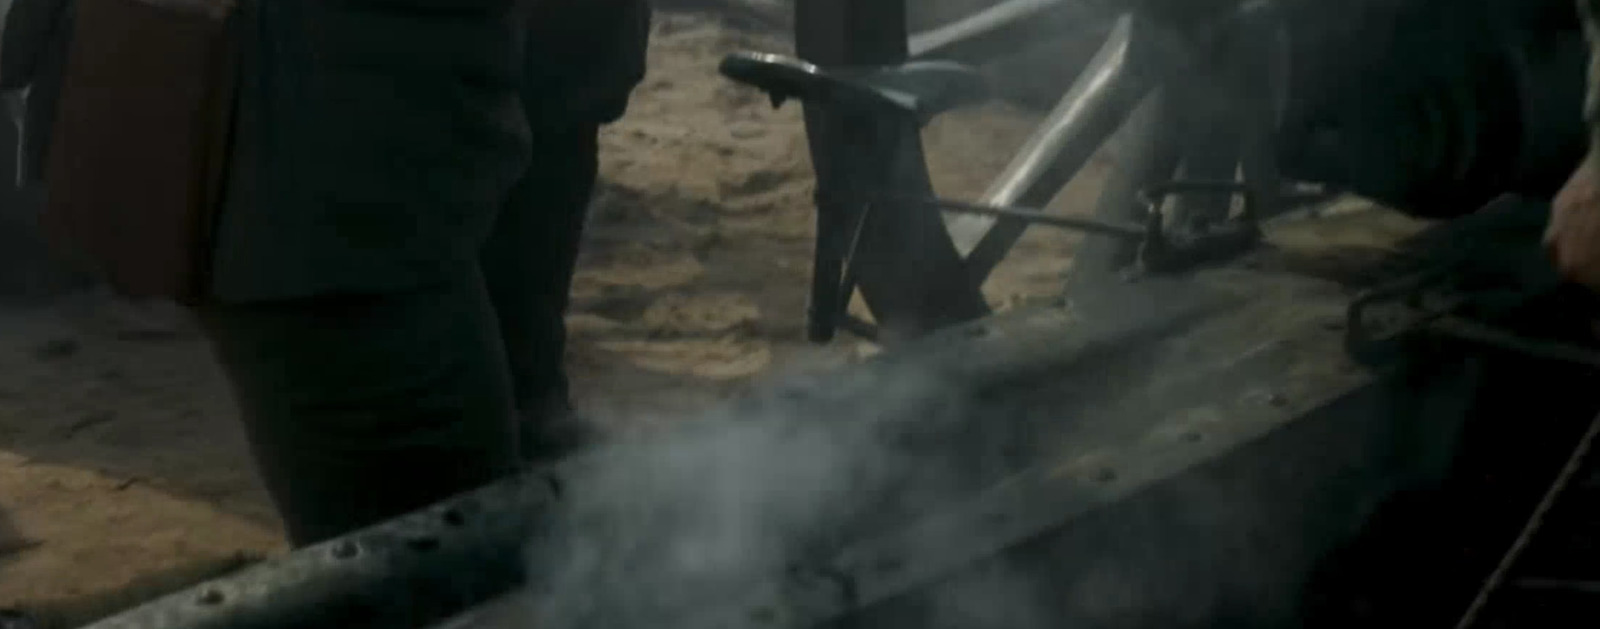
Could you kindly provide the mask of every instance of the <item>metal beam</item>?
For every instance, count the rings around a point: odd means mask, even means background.
[[[1105,43],[1072,86],[981,198],[986,205],[1046,206],[1116,130],[1152,86],[1133,66],[1133,16],[1120,17]],[[1026,230],[1027,223],[979,216],[954,216],[945,220],[959,253],[966,257],[970,279],[981,284]]]

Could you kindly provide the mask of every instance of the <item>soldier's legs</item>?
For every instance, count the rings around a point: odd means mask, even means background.
[[[597,125],[581,125],[566,130],[535,132],[533,159],[525,176],[514,188],[481,255],[482,266],[503,335],[517,409],[524,419],[524,450],[534,459],[557,457],[582,444],[588,437],[586,428],[571,416],[563,360],[566,340],[564,320],[583,227],[597,174]]]
[[[258,466],[295,545],[307,545],[408,512],[513,472],[519,463],[509,381],[494,312],[475,268],[451,283],[399,294],[318,298],[287,302],[206,308],[200,315],[233,386]]]

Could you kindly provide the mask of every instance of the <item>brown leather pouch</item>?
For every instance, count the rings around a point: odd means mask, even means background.
[[[71,259],[98,273],[116,290],[130,297],[170,299],[192,305],[207,296],[214,218],[224,194],[237,79],[237,45],[228,25],[234,9],[232,0],[75,0],[75,22],[44,171],[48,194],[40,219],[47,238]]]

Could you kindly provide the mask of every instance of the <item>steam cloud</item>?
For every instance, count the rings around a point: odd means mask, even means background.
[[[726,604],[760,585],[776,583],[798,562],[825,561],[839,542],[879,512],[895,510],[895,503],[921,504],[970,486],[988,456],[966,457],[974,447],[987,448],[994,444],[951,444],[949,431],[965,405],[930,375],[915,372],[888,382],[861,382],[856,385],[874,390],[873,396],[843,396],[873,402],[871,406],[845,409],[778,403],[766,408],[732,410],[661,442],[627,448],[584,464],[566,476],[560,510],[552,531],[529,546],[530,561],[552,577],[536,584],[535,627],[605,627],[660,626]],[[1015,591],[1001,579],[987,582],[984,598]],[[963,610],[958,601],[947,601],[952,613]]]

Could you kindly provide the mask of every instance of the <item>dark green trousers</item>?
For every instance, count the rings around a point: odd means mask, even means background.
[[[337,295],[274,302],[214,305],[200,314],[217,356],[232,382],[256,463],[295,545],[311,544],[416,509],[515,471],[521,462],[551,449],[539,439],[567,411],[563,320],[584,216],[596,175],[596,127],[590,126],[569,132],[541,134],[529,173],[514,189],[476,263],[465,263],[448,281],[387,294]]]

